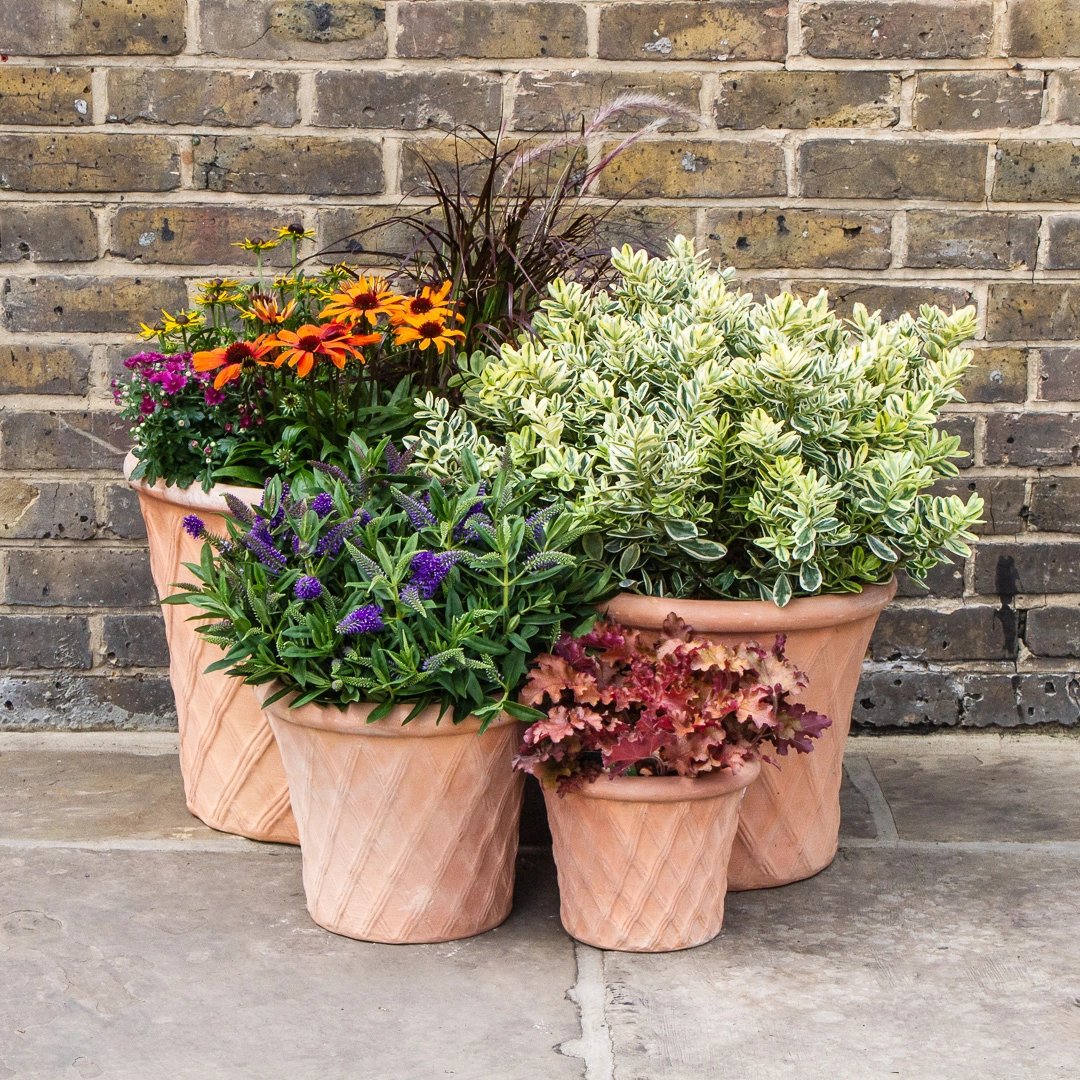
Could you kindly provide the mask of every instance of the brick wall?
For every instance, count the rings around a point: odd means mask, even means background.
[[[415,150],[455,122],[524,133],[559,129],[626,89],[652,90],[689,106],[697,117],[639,144],[602,178],[602,195],[628,194],[618,220],[640,240],[689,232],[758,294],[828,286],[842,311],[859,301],[890,316],[926,301],[979,308],[978,360],[965,387],[969,402],[948,419],[973,456],[950,490],[984,496],[988,519],[972,560],[934,572],[930,597],[907,586],[877,632],[854,719],[872,725],[1076,723],[1080,605],[1080,0],[732,0],[653,3],[408,0],[53,0],[0,7],[0,267],[4,279],[0,347],[0,726],[168,726],[173,723],[162,636],[136,503],[117,476],[126,441],[107,390],[140,320],[181,304],[197,276],[251,266],[229,241],[299,219],[329,242],[388,211],[419,176]]]

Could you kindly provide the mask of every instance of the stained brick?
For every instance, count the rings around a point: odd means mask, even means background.
[[[1080,215],[1055,216],[1049,220],[1049,246],[1046,264],[1047,269],[1080,269]]]
[[[935,426],[938,430],[951,436],[958,437],[960,441],[957,449],[968,456],[951,459],[958,469],[965,470],[971,467],[974,463],[974,444],[975,416],[965,416],[950,412],[944,415]]]
[[[0,261],[7,262],[26,260],[53,262],[88,261],[96,258],[98,250],[97,223],[90,207],[76,204],[41,204],[26,206],[0,203]]]
[[[185,0],[98,0],[90,7],[82,0],[49,0],[40,2],[0,4],[0,40],[8,53],[15,55],[57,56],[61,55],[170,55],[180,52],[185,44]]]
[[[325,0],[317,4],[307,0],[200,0],[199,13],[201,46],[203,53],[231,57],[300,60],[348,60],[378,58],[386,55],[387,45],[384,3],[365,0]]]
[[[129,446],[127,423],[116,412],[31,412],[0,413],[0,467],[7,470],[48,469],[119,469]]]
[[[760,128],[786,129],[863,127],[882,128],[894,126],[899,120],[900,77],[884,72],[758,71],[739,71],[721,75],[713,113],[718,127],[745,130]]]
[[[1028,526],[1038,531],[1080,533],[1080,478],[1068,477],[1050,477],[1033,481],[1028,516]]]
[[[987,338],[991,340],[1068,339],[1080,337],[1080,285],[1056,284],[1048,283],[1028,284],[1016,282],[990,285],[987,314]]]
[[[808,141],[800,148],[799,157],[803,195],[814,198],[926,198],[956,201],[980,201],[984,198],[985,150],[981,144],[917,140],[859,140],[821,139]]]
[[[855,695],[852,717],[854,725],[875,728],[941,726],[955,726],[959,721],[960,706],[958,690],[949,678],[939,673],[898,668],[892,670],[864,672]]]
[[[143,550],[106,548],[96,544],[77,547],[38,547],[30,549],[9,549],[6,553],[6,575],[3,602],[13,605],[94,607],[147,606],[157,603],[157,595],[150,572],[148,554]]]
[[[947,611],[890,607],[882,613],[872,638],[870,648],[873,659],[880,661],[907,660],[942,661],[1015,659],[1017,652],[1015,613],[987,605],[971,605]]]
[[[1039,124],[1042,110],[1043,77],[1041,72],[923,72],[919,74],[914,101],[913,127],[924,130],[979,130],[1004,127],[1027,127]]]
[[[163,667],[169,664],[169,654],[161,614],[156,613],[107,616],[103,618],[103,640],[106,659],[110,665],[117,667]]]
[[[1072,607],[1049,606],[1044,608],[1032,608],[1027,613],[1024,640],[1028,648],[1034,655],[1044,657],[1080,657],[1080,609]]]
[[[707,220],[710,253],[721,265],[742,268],[776,268],[839,267],[855,269],[883,269],[890,265],[891,215],[848,211],[777,209],[722,209],[709,212]]]
[[[0,134],[0,190],[35,192],[60,192],[165,191],[177,188],[180,184],[179,155],[172,141],[155,135],[73,133],[69,134]]]
[[[1008,675],[970,674],[962,678],[963,693],[960,723],[962,727],[986,727],[993,726],[1014,727],[1031,724],[1052,723],[1076,725],[1080,710],[1075,703],[1080,697],[1080,683],[1074,675],[1067,673]]]
[[[819,280],[800,279],[793,282],[794,291],[806,298],[812,297],[823,287],[830,293],[830,306],[841,316],[849,316],[855,303],[861,303],[872,313],[879,310],[883,319],[892,320],[906,312],[917,311],[922,304],[934,304],[948,311],[966,306],[972,302],[971,294],[966,290],[954,287],[911,284],[895,284],[881,285],[866,283],[849,283]]]
[[[92,93],[89,67],[34,67],[18,65],[0,67],[0,124],[34,124],[54,126],[67,125],[76,126],[90,122],[92,117]]]
[[[1080,201],[1080,146],[1070,141],[1020,141],[1000,141],[992,198],[1001,201],[1023,202]]]
[[[407,3],[398,6],[399,35],[396,50],[399,56],[449,59],[461,57],[492,58],[580,57],[585,55],[587,44],[584,8],[576,4],[545,0],[541,2],[519,2],[512,0],[426,0],[420,3]]]
[[[331,127],[421,129],[432,127],[452,128],[464,124],[486,129],[498,129],[501,119],[502,80],[496,75],[465,72],[433,72],[329,71],[316,75],[315,125]]]
[[[1044,400],[1055,401],[1080,401],[1080,348],[1069,347],[1067,348],[1048,348],[1040,350],[1040,364],[1039,368],[1040,382],[1039,397]]]
[[[1012,0],[1008,7],[1010,55],[1024,57],[1049,57],[1080,56],[1080,9],[1074,0]]]
[[[1080,70],[1063,70],[1050,73],[1048,85],[1051,104],[1050,115],[1055,123],[1080,124]]]
[[[978,494],[984,501],[983,524],[975,526],[972,531],[977,534],[996,535],[1016,534],[1022,531],[1027,509],[1025,505],[1025,480],[1020,477],[1002,477],[972,476],[968,474],[956,478],[938,481],[931,490],[934,495],[947,496],[956,495],[966,503],[972,494]]]
[[[665,3],[608,3],[601,7],[598,56],[607,60],[785,60],[787,48],[787,4],[763,0],[696,0],[692,2],[670,0]]]
[[[677,235],[693,236],[696,231],[696,212],[691,208],[635,206],[621,206],[612,211],[599,226],[600,239],[605,245],[618,246],[629,243],[636,249],[643,248],[653,254],[661,256],[667,254],[667,243]]]
[[[105,486],[105,521],[102,527],[107,533],[115,537],[125,539],[138,539],[146,537],[146,531],[140,508],[137,494],[125,483],[110,483]]]
[[[987,418],[986,463],[1030,467],[1046,467],[1079,464],[1080,460],[1080,414],[1016,413],[995,413]]]
[[[919,268],[963,268],[1005,270],[1035,267],[1040,216],[1003,213],[970,213],[946,211],[910,211],[907,216],[907,266]]]
[[[89,629],[86,617],[66,615],[62,616],[0,616],[0,667],[9,671],[13,669],[89,669],[92,665],[92,657],[89,645]]]
[[[299,117],[296,97],[299,76],[290,72],[226,72],[197,68],[113,68],[108,71],[108,121],[213,126],[247,126],[259,124],[285,128],[295,124]]]
[[[802,12],[802,40],[804,53],[821,58],[901,58],[924,59],[951,58],[968,59],[987,55],[993,28],[992,3],[968,0],[943,4],[933,2],[872,0],[829,0],[806,5]]]
[[[303,136],[249,136],[214,136],[202,138],[194,148],[195,184],[197,188],[215,191],[320,195],[358,195],[379,193],[384,186],[380,149],[371,141]]]
[[[61,394],[84,395],[87,389],[91,355],[89,346],[81,345],[45,344],[32,340],[18,343],[8,342],[0,347],[0,394]]]
[[[34,478],[24,479],[0,477],[0,536],[6,539],[89,539],[95,534],[96,526],[93,488],[89,483],[44,481]]]
[[[897,596],[902,597],[926,598],[927,596],[952,599],[962,597],[964,592],[964,564],[960,561],[947,561],[934,567],[928,572],[925,586],[917,584],[902,570],[897,572],[898,589]]]
[[[10,676],[0,679],[0,730],[177,730],[174,699],[169,679],[163,676],[138,675],[106,677],[98,675],[37,677]]]
[[[404,210],[400,207],[387,206],[342,207],[321,209],[318,213],[318,247],[320,251],[327,249],[327,262],[337,262],[344,254],[354,259],[369,252],[373,256],[370,261],[382,266],[399,264],[420,241],[422,234],[417,230],[394,221]],[[419,206],[408,207],[409,212],[423,219],[430,217],[430,212]]]
[[[8,328],[16,331],[129,332],[143,320],[153,317],[162,309],[173,311],[186,307],[187,293],[183,281],[173,278],[79,277],[40,275],[28,278],[12,277],[5,279],[3,305]]]
[[[1024,349],[1006,347],[974,349],[974,358],[959,388],[968,401],[989,402],[1022,402],[1026,400],[1029,353]]]
[[[780,195],[787,191],[782,149],[778,146],[765,143],[732,141],[666,140],[661,142],[640,142],[630,148],[601,174],[598,186],[600,193],[607,195],[628,195],[634,198],[665,197],[738,197]],[[605,152],[616,145],[605,146]]]
[[[624,94],[649,94],[698,114],[701,76],[667,71],[638,74],[620,71],[595,72],[554,70],[520,73],[516,82],[511,127],[516,130],[562,132],[579,128],[582,118],[590,123],[599,109]],[[660,115],[650,110],[641,109],[620,113],[607,124],[608,130],[635,131]],[[663,127],[663,131],[689,131],[698,129],[698,123],[690,118],[672,116]]]
[[[1001,595],[1080,592],[1080,543],[1076,542],[996,545],[980,547],[976,552],[976,591],[983,595]]]

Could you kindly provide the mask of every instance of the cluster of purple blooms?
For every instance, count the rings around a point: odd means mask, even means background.
[[[453,566],[463,559],[467,553],[463,551],[454,550],[436,554],[425,550],[415,553],[410,562],[411,578],[406,588],[414,590],[420,599],[431,599]]]
[[[145,417],[152,414],[160,407],[168,407],[170,398],[178,394],[194,381],[203,389],[205,402],[209,406],[218,405],[225,401],[225,394],[211,385],[212,373],[196,373],[191,365],[192,354],[188,352],[166,355],[154,352],[143,352],[126,359],[123,366],[136,374],[136,391],[140,384],[145,387],[139,407],[140,414]],[[121,405],[126,389],[113,379],[112,387],[115,402]]]

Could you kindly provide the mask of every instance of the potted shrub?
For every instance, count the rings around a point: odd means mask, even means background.
[[[608,614],[629,626],[656,631],[671,611],[720,642],[786,633],[788,654],[810,677],[809,707],[834,719],[816,752],[768,771],[745,800],[729,879],[733,888],[781,884],[817,873],[836,851],[842,754],[862,658],[877,615],[894,592],[893,572],[902,566],[916,582],[949,554],[964,555],[983,502],[931,494],[937,479],[955,475],[959,441],[936,428],[941,407],[954,399],[972,354],[958,346],[974,332],[974,309],[947,314],[929,306],[887,324],[858,305],[847,322],[830,313],[825,291],[807,303],[786,293],[759,304],[729,287],[732,272],[716,273],[688,239],[679,237],[664,260],[625,247],[612,258],[619,277],[607,291],[556,281],[533,324],[533,338],[502,347],[498,356],[474,351],[457,380],[469,424],[430,397],[419,415],[428,423],[416,442],[419,460],[450,459],[466,445],[488,453],[491,439],[505,442],[516,465],[550,490],[572,498],[581,520],[591,523],[586,549],[616,566],[625,591],[607,606]]]
[[[655,633],[631,630],[615,622],[600,622],[582,638],[562,637],[552,653],[537,658],[520,699],[548,714],[527,729],[515,765],[542,780],[559,878],[562,924],[573,937],[599,948],[633,951],[671,951],[705,943],[721,931],[728,865],[744,790],[755,782],[767,751],[807,753],[830,721],[791,699],[807,680],[784,656],[782,637],[768,650],[752,642],[728,648],[700,637],[673,613]]]
[[[316,923],[340,934],[381,942],[432,942],[474,935],[498,924],[510,913],[523,778],[510,768],[520,720],[538,715],[515,701],[529,659],[565,625],[594,617],[592,606],[605,592],[605,573],[568,553],[580,532],[558,505],[530,507],[532,492],[504,468],[485,486],[474,461],[466,455],[459,483],[440,482],[383,443],[372,451],[354,439],[352,475],[329,465],[317,473],[325,488],[313,498],[298,499],[276,478],[268,483],[262,504],[235,516],[226,539],[189,524],[209,541],[193,571],[202,583],[169,600],[192,603],[214,622],[199,627],[201,638],[227,651],[215,666],[257,688],[280,747],[299,831],[307,906]]]

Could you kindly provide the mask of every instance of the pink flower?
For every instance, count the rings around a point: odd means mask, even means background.
[[[145,394],[140,405],[140,411],[142,415],[149,416],[155,411],[156,403],[150,395]]]
[[[206,405],[211,406],[215,406],[220,404],[225,401],[226,397],[224,392],[209,386],[204,393],[204,397]]]
[[[171,396],[177,393],[185,387],[188,381],[187,377],[178,370],[167,370],[161,377],[160,382],[163,390],[166,394]]]

